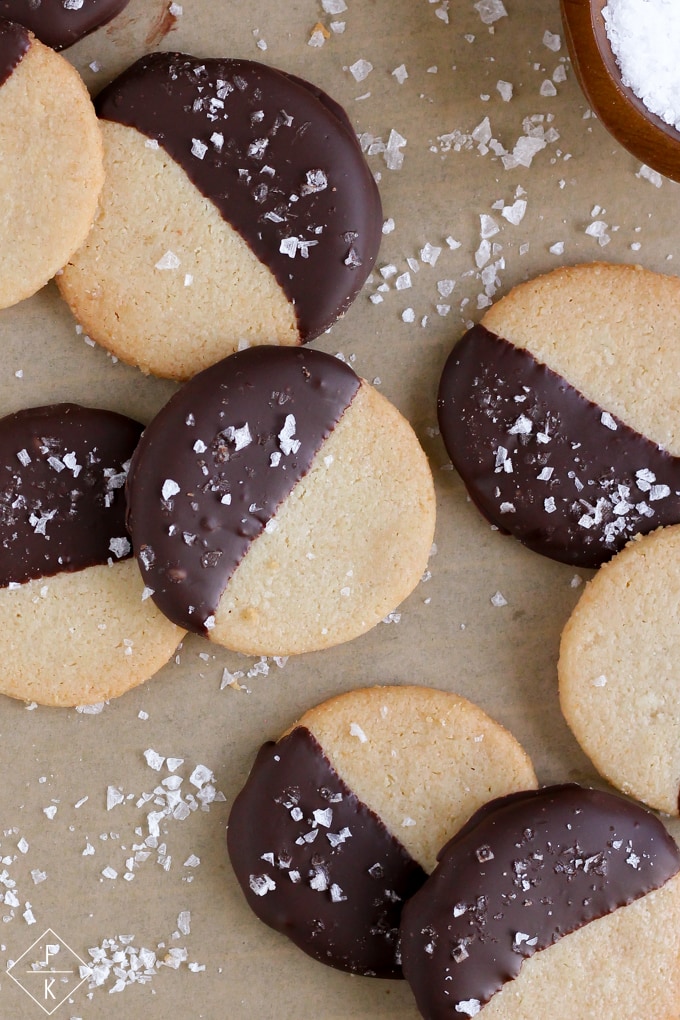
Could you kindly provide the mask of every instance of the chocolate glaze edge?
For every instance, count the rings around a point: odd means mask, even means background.
[[[427,876],[372,810],[362,803],[336,773],[313,734],[303,726],[297,726],[276,743],[270,742],[262,746],[249,776],[232,807],[227,828],[228,851],[237,879],[252,910],[265,923],[288,936],[298,947],[316,959],[343,971],[383,978],[402,978],[397,932],[402,904],[423,884]]]
[[[479,511],[502,532],[513,535],[532,550],[577,567],[596,567],[612,557],[632,537],[680,521],[680,458],[674,457],[593,402],[529,353],[478,324],[466,333],[452,351],[443,370],[438,395],[438,414],[441,434],[452,461]]]
[[[308,342],[328,328],[351,304],[375,262],[382,234],[382,211],[378,189],[345,114],[334,100],[305,80],[254,61],[225,58],[200,59],[184,53],[155,53],[141,58],[101,92],[94,103],[100,117],[128,126],[157,141],[272,273],[296,312],[301,343]]]
[[[500,797],[481,808],[441,851],[439,865],[424,887],[405,907],[401,929],[404,970],[423,1014],[433,1020],[446,1020],[454,1010],[473,1016],[508,981],[517,976],[524,960],[580,927],[656,890],[680,872],[680,850],[659,820],[643,807],[615,795],[568,784]]]
[[[128,478],[128,525],[145,582],[160,610],[173,622],[192,632],[206,634],[231,575],[297,482],[307,473],[323,443],[352,402],[361,382],[351,368],[333,356],[312,349],[259,346],[234,354],[195,376],[173,396],[145,431],[134,456]],[[293,427],[293,434],[285,440],[285,429]]]
[[[5,20],[0,15],[0,87],[6,82],[24,57],[31,45],[30,35],[25,27],[10,20]]]

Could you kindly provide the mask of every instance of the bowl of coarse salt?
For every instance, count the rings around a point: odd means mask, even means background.
[[[562,19],[572,63],[583,90],[593,111],[618,142],[649,167],[676,181],[680,181],[680,0],[561,0]]]

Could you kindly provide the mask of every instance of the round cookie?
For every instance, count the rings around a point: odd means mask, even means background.
[[[181,53],[156,53],[140,59],[96,98],[105,144],[106,182],[96,223],[86,242],[59,279],[60,290],[89,335],[124,360],[156,375],[185,379],[244,346],[275,343],[294,346],[314,339],[346,311],[374,265],[381,237],[382,215],[378,191],[347,117],[338,104],[308,82],[249,60],[199,59]]]
[[[128,524],[145,581],[161,610],[175,623],[232,649],[254,655],[288,655],[327,647],[352,639],[377,624],[409,594],[423,575],[431,549],[435,516],[433,484],[427,460],[410,425],[386,399],[338,359],[315,350],[260,346],[234,354],[191,379],[171,400],[147,428],[133,459],[128,481]]]
[[[36,0],[0,0],[0,17],[20,24],[31,30],[41,42],[56,50],[64,49],[111,20],[126,7],[129,0]]]
[[[436,861],[436,851],[488,798],[535,786],[536,780],[530,761],[513,736],[474,705],[457,695],[421,687],[375,687],[342,694],[308,711],[288,733],[261,748],[248,780],[231,809],[227,833],[230,858],[247,901],[259,918],[287,935],[309,955],[337,968],[371,976],[401,977],[396,931],[403,903],[420,887]]]
[[[530,1017],[570,1020],[575,1017],[600,1017],[604,1020],[676,1019],[680,996],[680,852],[658,818],[638,806],[609,794],[570,785],[514,794],[486,804],[441,851],[438,868],[404,908],[400,930],[403,967],[422,1014],[432,1020],[482,1015],[485,1020],[525,1020]]]
[[[631,543],[598,572],[583,593],[562,634],[558,668],[561,708],[573,733],[598,770],[623,791],[668,814],[680,815],[680,626],[677,615],[677,603],[680,590],[680,526],[670,526]]]
[[[138,422],[112,412],[67,403],[24,410],[0,419],[0,628],[0,648],[3,664],[0,692],[16,698],[56,706],[70,706],[105,701],[148,679],[169,659],[184,633],[163,617],[146,595],[125,527],[124,483],[128,464],[142,428]]]
[[[65,59],[37,40],[25,27],[0,19],[0,192],[3,196],[3,212],[0,228],[0,308],[7,307],[35,293],[54,276],[84,240],[94,218],[103,179],[102,138],[90,97],[78,73]]]
[[[594,567],[611,558],[632,536],[680,521],[680,430],[676,413],[680,372],[680,280],[632,266],[593,264],[560,269],[518,286],[493,306],[453,349],[442,374],[438,403],[440,429],[449,454],[477,507],[500,531],[514,535],[531,549],[575,566]]]

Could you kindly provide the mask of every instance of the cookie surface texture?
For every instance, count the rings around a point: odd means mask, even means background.
[[[595,567],[609,559],[634,536],[680,521],[680,432],[676,413],[680,367],[680,280],[626,265],[592,264],[560,269],[518,286],[489,309],[452,351],[441,378],[438,403],[440,427],[449,454],[480,511],[501,531],[515,535],[531,549],[575,566]]]
[[[530,761],[511,735],[470,702],[446,692],[412,686],[361,689],[340,695],[307,712],[278,742],[263,745],[245,787],[236,799],[228,824],[228,849],[237,877],[251,908],[266,923],[289,936],[304,952],[339,969],[380,977],[401,977],[396,934],[403,904],[423,883],[441,844],[489,797],[536,785]]]
[[[79,705],[107,700],[146,680],[168,660],[183,634],[144,597],[144,587],[126,531],[124,485],[127,466],[143,426],[119,414],[68,403],[23,410],[0,420],[0,638],[4,664],[0,691],[13,697],[46,705]]]
[[[677,579],[680,566],[680,525],[661,529],[629,545],[598,572],[586,588],[563,632],[558,667],[561,708],[576,738],[601,773],[624,792],[667,814],[680,814],[680,627],[677,616]]]
[[[37,0],[0,0],[0,17],[20,24],[31,30],[42,43],[56,50],[64,49],[99,27],[109,22],[126,7],[129,0]]]
[[[232,355],[189,381],[148,426],[136,452],[128,480],[129,526],[144,579],[160,609],[173,621],[230,648],[250,654],[286,655],[328,647],[358,636],[379,622],[413,590],[425,569],[433,537],[435,509],[432,479],[427,460],[411,427],[396,409],[344,363],[320,351],[261,346]]]
[[[0,20],[0,191],[4,197],[0,236],[0,308],[7,307],[35,293],[55,275],[83,242],[95,216],[97,201],[103,182],[103,159],[101,133],[90,97],[77,71],[62,57],[38,41],[29,31],[14,23]]]
[[[436,1020],[458,1015],[523,1020],[533,1017],[567,1018],[600,1016],[605,1020],[637,1020],[642,1015],[668,1020],[677,1017],[680,996],[680,852],[656,816],[614,795],[570,785],[508,795],[484,806],[441,851],[439,867],[403,910],[401,929],[403,968],[423,1015]]]
[[[184,380],[247,344],[299,345],[321,334],[348,308],[373,266],[381,237],[382,213],[377,188],[346,115],[332,99],[305,81],[263,65],[244,60],[201,60],[182,54],[153,54],[137,62],[96,99],[105,142],[107,180],[94,229],[59,281],[62,293],[89,334],[118,356],[150,373]]]

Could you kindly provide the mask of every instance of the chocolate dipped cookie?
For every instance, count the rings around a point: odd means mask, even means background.
[[[0,193],[4,198],[0,223],[0,308],[8,307],[35,293],[53,277],[82,243],[92,223],[103,181],[103,161],[101,133],[90,97],[77,71],[61,56],[35,38],[24,26],[0,19]]]
[[[170,658],[184,632],[163,617],[146,595],[125,526],[124,484],[129,461],[143,426],[117,413],[67,403],[23,410],[0,420],[0,642],[3,664],[0,692],[19,699],[55,706],[70,706],[105,701],[148,679]]]
[[[531,763],[512,735],[469,702],[453,694],[421,687],[375,687],[342,694],[308,711],[290,731],[261,748],[247,782],[233,805],[228,824],[228,848],[234,871],[251,908],[261,920],[285,934],[309,955],[336,968],[370,976],[402,977],[397,934],[403,904],[422,885],[435,862],[437,850],[488,798],[536,785]]]
[[[480,809],[440,853],[438,868],[404,908],[400,931],[404,972],[423,1016],[431,1020],[482,1015],[485,1020],[527,1020],[530,1016],[560,1020],[599,1017],[603,1020],[637,1020],[641,1017],[676,1020],[680,998],[680,852],[658,818],[622,798],[568,784],[511,795],[493,801]]]
[[[59,279],[60,290],[89,335],[124,360],[156,375],[185,379],[242,347],[270,343],[295,346],[316,338],[347,310],[372,268],[380,244],[382,218],[379,194],[346,114],[328,95],[304,80],[250,60],[202,59],[178,53],[155,53],[139,60],[100,94],[96,101],[105,143],[106,183],[93,232]]]
[[[109,22],[126,7],[129,0],[0,0],[0,17],[20,24],[31,30],[44,44],[56,50],[67,48],[89,33]]]
[[[515,536],[531,549],[575,566],[594,567],[609,559],[634,536],[680,521],[680,434],[677,411],[680,392],[680,280],[628,265],[591,264],[560,269],[518,286],[496,303],[453,349],[442,374],[438,400],[440,429],[449,455],[479,510],[501,531]]]
[[[628,545],[598,572],[588,584],[563,631],[558,666],[561,708],[573,733],[598,770],[621,790],[670,815],[680,815],[680,626],[676,612],[680,570],[680,525],[658,530]]]
[[[410,425],[384,397],[335,357],[314,350],[261,346],[234,354],[196,376],[178,392],[145,430],[128,477],[129,526],[142,574],[159,608],[176,624],[246,654],[288,655],[328,647],[358,636],[382,620],[413,590],[425,569],[432,543],[435,514],[433,483],[427,460]]]

